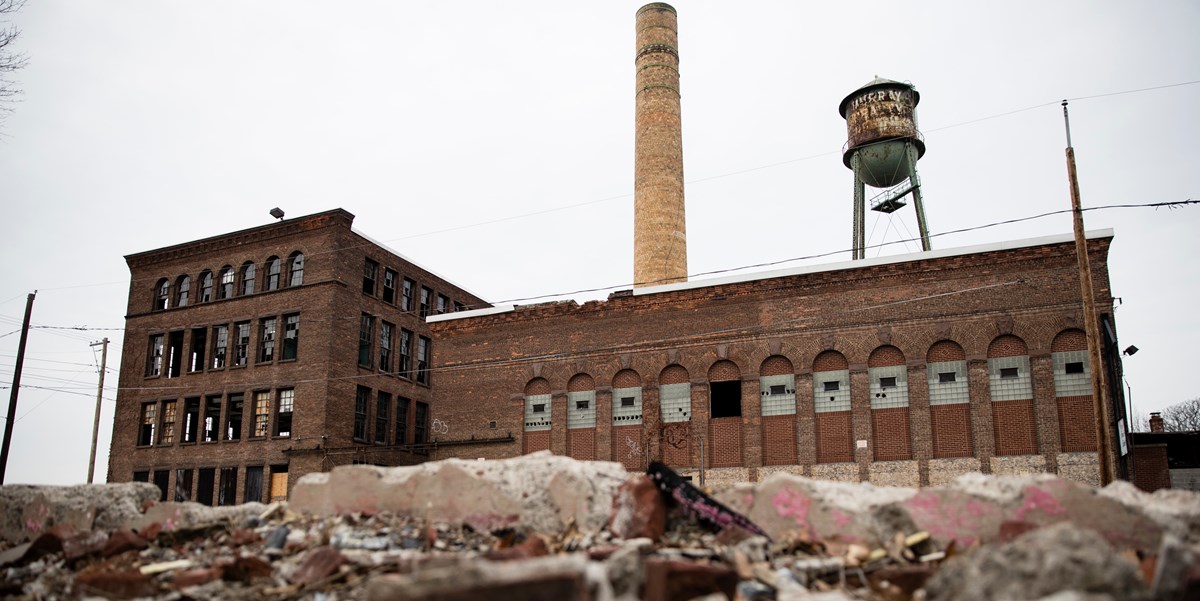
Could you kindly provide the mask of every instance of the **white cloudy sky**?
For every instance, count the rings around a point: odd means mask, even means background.
[[[641,2],[230,2],[31,0],[14,18],[30,65],[16,75],[25,93],[0,130],[0,386],[10,383],[25,295],[37,289],[34,324],[111,330],[36,329],[31,334],[6,482],[74,483],[85,480],[97,374],[91,342],[107,335],[114,341],[101,425],[98,479],[105,476],[128,279],[123,255],[266,223],[275,205],[296,216],[342,206],[357,215],[356,228],[493,301],[628,284],[631,280],[634,15]],[[849,259],[852,177],[839,158],[846,131],[836,109],[843,96],[877,75],[914,82],[922,95],[918,112],[929,150],[920,164],[930,230],[938,233],[1069,208],[1060,99],[1068,98],[1085,207],[1199,199],[1200,5],[1194,1],[1118,2],[729,2],[678,0],[691,273],[697,273],[839,251],[812,264]],[[1110,267],[1120,341],[1142,349],[1125,363],[1136,411],[1146,413],[1199,395],[1189,362],[1200,328],[1196,312],[1199,208],[1096,210],[1086,214],[1088,229],[1115,228]],[[1068,214],[934,238],[937,249],[1071,232]],[[900,240],[917,231],[912,213],[868,214],[872,242]],[[911,244],[891,246],[868,255],[913,252]]]

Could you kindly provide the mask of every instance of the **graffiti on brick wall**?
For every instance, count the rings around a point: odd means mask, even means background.
[[[663,426],[663,440],[668,444],[675,448],[685,448],[688,443],[690,428],[690,423],[674,423]]]
[[[624,440],[628,450],[626,455],[631,458],[641,458],[643,451],[639,441],[627,435]]]
[[[432,433],[437,434],[446,435],[449,431],[449,427],[448,423],[439,419],[434,419],[432,423],[431,428]]]

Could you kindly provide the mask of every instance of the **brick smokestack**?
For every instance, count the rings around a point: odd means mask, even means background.
[[[1149,422],[1150,432],[1164,432],[1165,430],[1164,421],[1160,413],[1155,412],[1150,414]]]
[[[636,95],[634,277],[636,287],[687,281],[686,237],[678,58],[677,16],[674,8],[664,3],[650,3],[638,10],[636,18]]]

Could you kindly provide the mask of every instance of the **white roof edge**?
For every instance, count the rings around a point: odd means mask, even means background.
[[[478,298],[483,298],[463,286],[439,273],[433,271],[421,263],[410,258],[384,243],[369,236],[355,228],[351,228],[352,233],[357,235],[410,263],[454,286]]]
[[[485,308],[435,315],[431,315],[426,318],[426,323],[440,322],[463,318],[477,317],[510,312],[516,309],[516,304],[509,304]]]
[[[1048,236],[922,252],[834,263],[794,267],[762,272],[754,272],[685,282],[633,288],[633,296],[639,296],[731,284],[789,276],[860,268],[922,260],[934,259],[1039,246],[1074,241],[1074,234],[1057,234]],[[1085,238],[1090,239],[1113,237],[1115,231],[1111,228],[1085,231]]]

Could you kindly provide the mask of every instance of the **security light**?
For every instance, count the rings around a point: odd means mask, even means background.
[[[280,220],[283,220],[285,214],[284,211],[277,207],[270,210],[269,213],[271,216]]]
[[[1133,345],[1128,346],[1122,353],[1127,356],[1131,356],[1135,354],[1139,351],[1138,347]]]

